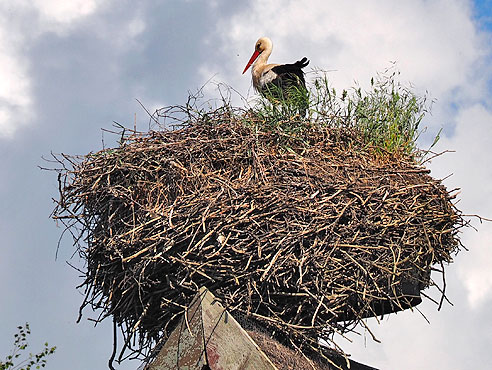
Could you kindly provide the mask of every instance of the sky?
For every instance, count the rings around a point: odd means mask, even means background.
[[[434,177],[443,179],[448,189],[460,188],[457,206],[465,214],[492,218],[492,67],[492,0],[359,0],[249,1],[235,2],[224,0],[203,1],[51,0],[1,0],[0,11],[0,357],[9,354],[17,326],[29,321],[31,351],[40,350],[45,340],[59,348],[48,360],[48,369],[105,369],[112,349],[112,335],[110,322],[95,326],[87,319],[98,315],[87,310],[80,324],[76,322],[83,295],[76,288],[82,281],[79,273],[67,264],[83,265],[73,254],[70,238],[62,238],[56,259],[57,244],[63,229],[50,218],[57,192],[56,173],[40,170],[51,153],[86,154],[115,144],[116,138],[100,130],[112,128],[113,121],[145,131],[149,121],[136,99],[150,109],[185,103],[188,96],[210,81],[203,90],[205,98],[217,96],[216,83],[226,83],[248,99],[253,97],[250,74],[241,75],[259,36],[269,36],[275,45],[270,61],[289,64],[307,55],[311,62],[307,70],[318,68],[328,71],[330,83],[339,90],[353,86],[354,81],[366,87],[372,76],[396,63],[402,81],[412,83],[417,92],[427,92],[434,101],[431,114],[423,120],[427,129],[420,138],[421,147],[428,147],[437,133],[442,130],[435,152],[449,151],[427,163]],[[367,323],[381,343],[375,342],[365,330],[338,343],[356,360],[382,369],[442,369],[453,370],[488,368],[492,362],[492,245],[492,223],[471,218],[473,227],[462,230],[461,241],[469,250],[461,252],[446,270],[447,295],[454,305],[445,304],[439,312],[432,302],[423,302],[416,310],[389,315],[379,323],[370,318]],[[137,369],[139,362],[129,361],[116,368]],[[238,96],[233,96],[233,104],[245,104]]]

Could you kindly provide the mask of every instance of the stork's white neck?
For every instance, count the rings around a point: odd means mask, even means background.
[[[258,40],[257,45],[260,43],[259,49],[260,53],[258,57],[255,61],[252,66],[252,71],[253,85],[256,89],[260,88],[260,80],[261,76],[265,74],[270,69],[276,65],[272,64],[267,64],[268,59],[272,52],[273,48],[273,44],[269,38],[263,37]]]
[[[269,49],[266,49],[262,52],[254,63],[253,65],[253,69],[256,66],[262,66],[266,64],[267,64],[268,59],[270,56],[272,52],[272,48],[267,48]]]

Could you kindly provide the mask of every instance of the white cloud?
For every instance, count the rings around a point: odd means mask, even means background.
[[[132,38],[137,36],[144,32],[146,27],[146,25],[142,18],[136,17],[130,21],[128,25],[128,36]]]
[[[67,27],[78,18],[86,16],[94,11],[96,7],[95,2],[82,0],[72,1],[36,0],[32,2],[22,1],[11,1],[0,5],[0,81],[3,81],[0,85],[0,138],[12,138],[17,130],[22,126],[28,124],[34,117],[30,75],[28,71],[28,60],[22,55],[31,40],[42,33],[49,31],[61,30]],[[25,34],[22,29],[27,19],[29,18],[31,35]],[[38,14],[40,19],[33,18],[33,14]]]
[[[78,19],[89,15],[95,11],[102,1],[92,0],[72,0],[68,1],[60,0],[31,0],[30,3],[38,10],[42,17],[46,18],[50,22],[65,24],[65,25],[75,21]]]
[[[25,51],[36,41],[37,37],[49,32],[53,32],[62,37],[77,29],[80,23],[104,8],[111,0],[100,1],[96,0],[73,0],[69,1],[57,0],[14,0],[0,3],[0,139],[13,138],[18,129],[29,124],[35,116],[32,92],[31,87],[32,83],[28,68],[29,62],[25,56]],[[121,47],[125,48],[131,45],[131,41],[145,30],[145,23],[136,11],[134,18],[116,34],[111,30],[104,29],[104,25],[98,32],[98,37],[107,38],[114,47]]]
[[[445,132],[438,143],[436,150],[452,150],[456,152],[444,155],[435,160],[432,166],[433,173],[440,177],[448,176],[452,171],[453,175],[447,182],[452,186],[462,188],[461,201],[467,213],[492,213],[492,169],[490,165],[490,156],[486,154],[492,149],[492,112],[479,103],[464,107],[460,107],[454,116],[453,122],[455,128],[452,136]]]
[[[17,126],[29,121],[32,117],[31,111],[32,105],[32,100],[30,92],[30,82],[27,71],[27,61],[22,58],[20,51],[24,40],[18,35],[11,37],[13,31],[9,26],[8,18],[7,14],[0,14],[0,116],[0,138],[10,138],[13,136]]]
[[[474,104],[458,111],[455,121],[456,126],[453,137],[443,136],[437,146],[437,151],[444,150],[454,150],[455,153],[446,154],[434,160],[431,166],[434,176],[442,178],[452,173],[454,174],[445,183],[450,188],[461,188],[458,206],[465,214],[477,214],[487,218],[492,218],[492,168],[490,164],[492,145],[492,113],[480,104]],[[475,218],[473,224],[479,229],[478,233],[468,229],[463,236],[463,243],[470,251],[459,256],[458,274],[467,288],[468,302],[472,308],[478,308],[492,296],[492,244],[492,225],[489,221],[479,224]]]
[[[458,273],[464,284],[467,290],[467,299],[468,303],[473,310],[480,309],[491,299],[492,293],[492,272],[490,267],[492,264],[492,225],[484,225],[480,227],[479,232],[474,234],[468,233],[464,241],[470,249],[469,255],[461,256],[458,269]]]

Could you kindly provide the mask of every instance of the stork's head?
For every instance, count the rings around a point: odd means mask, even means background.
[[[255,46],[255,50],[244,70],[243,75],[248,69],[262,53],[267,52],[269,56],[272,50],[273,46],[273,45],[271,41],[268,37],[262,37],[256,42]]]

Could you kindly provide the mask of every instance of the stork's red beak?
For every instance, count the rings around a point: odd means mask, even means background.
[[[257,58],[259,55],[260,53],[256,49],[249,61],[244,70],[242,74],[244,74]]]

